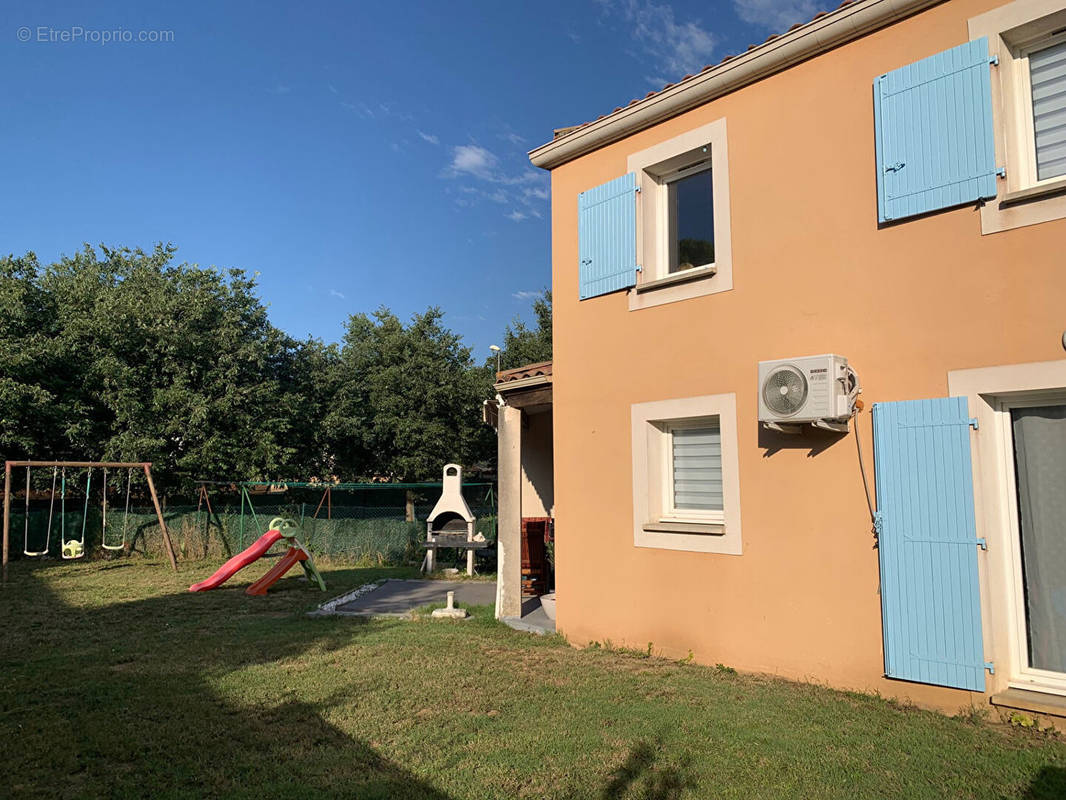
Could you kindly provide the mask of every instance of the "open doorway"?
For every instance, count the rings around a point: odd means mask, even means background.
[[[1045,396],[1005,401],[1000,409],[1010,416],[1005,451],[1011,455],[1008,475],[1014,486],[1009,487],[1012,557],[1014,580],[1013,614],[1017,633],[1016,648],[1020,677],[1030,685],[1066,696],[1066,396]]]
[[[496,400],[492,407],[486,406],[486,419],[496,427],[498,438],[498,564],[496,616],[510,623],[515,621],[544,630],[554,630],[554,503],[552,365],[546,362],[498,373],[495,385]]]

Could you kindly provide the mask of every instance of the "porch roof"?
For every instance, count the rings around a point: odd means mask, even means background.
[[[552,383],[552,361],[547,361],[522,366],[514,369],[497,372],[494,386],[497,392],[504,393]]]

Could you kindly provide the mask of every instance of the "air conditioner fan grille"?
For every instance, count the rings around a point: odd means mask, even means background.
[[[806,402],[808,394],[808,383],[802,372],[791,366],[784,366],[775,369],[766,377],[763,387],[763,397],[765,405],[777,415],[790,416],[798,412]]]

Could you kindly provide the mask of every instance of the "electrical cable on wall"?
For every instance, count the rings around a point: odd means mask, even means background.
[[[863,391],[856,371],[848,365],[847,370],[853,382],[849,395],[852,399],[852,413],[850,418],[852,422],[852,427],[856,442],[858,460],[868,509],[872,523],[876,525],[876,512],[871,496],[868,477],[865,468],[864,457],[857,420],[859,413],[864,409],[864,403],[857,397]]]
[[[861,401],[858,401],[855,413],[852,415],[853,429],[856,442],[858,459],[863,483],[866,500],[871,520],[871,522],[876,522],[876,514],[870,492],[868,477],[865,468],[863,451],[861,443],[861,436],[858,429],[857,420],[859,412],[862,408]]]

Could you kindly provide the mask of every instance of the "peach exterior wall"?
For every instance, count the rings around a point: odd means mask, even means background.
[[[551,517],[554,511],[554,497],[552,439],[552,415],[549,411],[531,414],[523,412],[522,450],[521,454],[522,468],[522,507],[521,512],[523,517]]]
[[[866,409],[859,419],[870,474],[873,468],[870,406],[873,402],[946,396],[948,369],[1061,359],[1066,279],[1066,220],[981,237],[980,213],[969,206],[877,230],[872,84],[878,74],[967,41],[967,19],[1001,3],[953,0],[555,169],[552,174],[555,483],[558,553],[558,627],[574,645],[606,640],[682,658],[691,650],[698,661],[897,696],[949,710],[971,702],[967,692],[883,679],[878,565],[852,437],[841,438],[816,455],[790,438],[760,436],[757,418],[757,361],[833,351],[845,355],[862,376]],[[724,116],[728,123],[734,290],[630,313],[625,292],[578,302],[577,193],[623,174],[630,154]],[[630,407],[632,403],[727,392],[736,392],[744,555],[732,556],[636,548],[633,543]],[[803,444],[835,441],[813,436]]]

